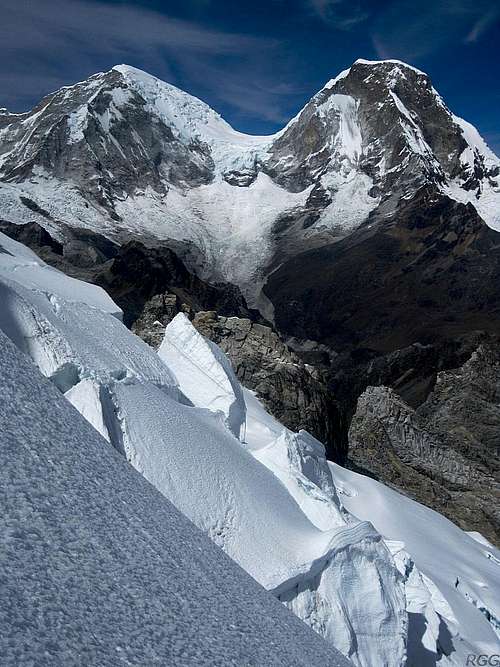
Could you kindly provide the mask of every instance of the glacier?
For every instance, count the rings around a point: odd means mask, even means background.
[[[0,426],[1,440],[0,557],[2,604],[0,611],[0,653],[3,666],[36,665],[51,667],[70,667],[80,665],[171,665],[177,667],[197,665],[257,665],[311,667],[348,667],[351,663],[298,620],[221,551],[118,454],[0,330]]]
[[[293,433],[270,416],[252,393],[239,385],[223,352],[199,334],[184,315],[178,315],[168,326],[158,354],[126,329],[119,319],[119,311],[99,288],[75,281],[47,266],[18,243],[1,234],[0,241],[1,329],[50,381],[46,401],[57,410],[79,411],[89,424],[87,431],[98,444],[92,454],[103,452],[99,472],[112,459],[131,475],[132,467],[202,531],[266,589],[359,667],[415,665],[462,665],[465,653],[494,650],[500,554],[464,533],[437,514],[368,479],[326,462],[323,445],[305,432]],[[154,520],[158,500],[148,501],[141,510],[148,520]],[[51,277],[37,285],[32,271]],[[85,459],[85,449],[73,445],[70,449]],[[22,437],[28,437],[29,423],[24,424]],[[98,488],[100,472],[91,477]],[[59,466],[59,454],[50,457]],[[160,550],[153,563],[161,562]]]

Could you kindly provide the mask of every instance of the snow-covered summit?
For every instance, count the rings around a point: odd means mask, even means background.
[[[488,225],[500,229],[500,160],[490,151],[475,129],[452,114],[424,73],[396,60],[372,61],[360,60],[329,81],[283,129],[271,136],[252,136],[235,130],[219,114],[197,98],[134,67],[122,65],[51,94],[28,114],[0,116],[0,210],[3,217],[13,222],[37,221],[55,231],[61,223],[90,228],[118,239],[130,234],[169,239],[197,251],[186,256],[205,279],[238,283],[254,306],[259,303],[260,291],[268,273],[283,260],[311,247],[318,247],[354,232],[379,208],[388,216],[423,187],[431,187],[460,201],[472,203]]]
[[[198,98],[137,68],[123,64],[114,66],[112,70],[122,74],[127,84],[141,94],[146,102],[155,110],[165,123],[169,124],[173,121],[179,131],[190,139],[196,136],[237,143],[244,145],[271,140],[273,135],[265,136],[254,136],[237,131],[207,104]]]
[[[274,135],[268,136],[254,136],[237,131],[216,112],[204,102],[172,85],[136,68],[126,65],[116,65],[112,70],[121,74],[129,88],[135,91],[145,100],[147,109],[164,124],[173,128],[178,137],[187,142],[202,142],[210,146],[215,168],[221,170],[250,167],[272,141]]]
[[[418,74],[422,75],[427,76],[427,74],[415,67],[409,64],[397,59],[370,60],[360,58],[355,60],[355,64],[359,64],[366,65],[375,66],[390,64],[396,65],[401,67],[404,69],[409,69]]]

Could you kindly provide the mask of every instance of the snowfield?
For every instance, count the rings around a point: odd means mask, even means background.
[[[0,557],[2,604],[0,610],[0,653],[3,667],[30,665],[53,667],[116,665],[166,665],[190,667],[194,665],[258,665],[318,667],[347,667],[350,663],[261,588],[145,480],[92,428],[18,349],[0,331],[0,427],[2,451],[0,517]]]
[[[30,641],[14,642],[26,602],[6,611],[10,636],[5,654],[13,665],[26,650],[55,657],[46,664],[75,664],[74,646],[85,642],[86,664],[149,664],[173,651],[165,664],[342,665],[340,660],[264,594],[214,544],[358,667],[400,667],[407,662],[415,667],[463,665],[465,654],[494,651],[498,613],[500,556],[435,513],[367,479],[327,463],[323,445],[305,432],[293,433],[268,414],[253,394],[240,386],[223,351],[201,336],[182,313],[168,325],[158,354],[126,329],[99,288],[77,282],[54,270],[40,288],[33,279],[32,258],[21,245],[0,236],[0,328],[51,382],[38,378],[34,369],[7,343],[0,356],[4,400],[0,408],[2,434],[12,451],[1,474],[6,476],[3,520],[10,526],[4,556],[13,573],[7,595],[14,601],[24,596],[42,601],[28,624]],[[211,539],[211,543],[171,507],[168,500]],[[186,649],[186,626],[200,628]],[[54,613],[48,582],[54,580],[56,600]],[[259,633],[261,643],[252,655],[250,647]],[[68,627],[53,640],[53,628]],[[50,270],[37,259],[38,273]],[[145,619],[131,627],[137,612]],[[75,626],[78,615],[88,622]],[[167,618],[159,631],[158,618]]]
[[[409,618],[409,654],[415,656],[409,666],[430,665],[439,658],[439,665],[466,665],[467,655],[481,653],[489,655],[499,653],[500,639],[500,551],[486,541],[478,534],[476,539],[460,529],[440,514],[419,504],[376,481],[345,469],[335,464],[329,464],[344,507],[361,519],[370,521],[388,542],[397,559],[409,574],[406,589]],[[404,552],[411,555],[413,569],[418,568],[419,576],[411,570]],[[435,654],[437,644],[447,655]]]

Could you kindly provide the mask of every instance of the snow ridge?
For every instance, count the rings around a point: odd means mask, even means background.
[[[253,663],[284,667],[289,665],[347,667],[352,664],[310,630],[263,590],[116,453],[0,331],[0,426],[2,455],[0,532],[3,604],[0,610],[0,651],[4,667],[31,664],[71,667],[79,665],[166,664],[179,666]]]

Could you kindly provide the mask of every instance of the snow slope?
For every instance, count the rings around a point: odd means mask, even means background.
[[[278,603],[183,516],[112,449],[0,331],[0,440],[2,452],[0,514],[0,558],[2,602],[0,613],[0,653],[5,667],[33,664],[67,667],[74,665],[170,665],[174,667],[204,665],[348,666],[349,662]]]
[[[116,318],[84,302],[67,302],[60,293],[42,293],[31,285],[24,286],[21,274],[1,280],[1,299],[7,306],[0,316],[0,326],[35,362],[40,369],[104,437],[154,486],[245,569],[360,667],[371,667],[375,664],[399,667],[404,657],[406,617],[401,579],[381,538],[369,523],[350,519],[341,509],[332,488],[322,446],[304,435],[286,437],[292,458],[286,483],[253,456],[231,431],[235,424],[225,418],[233,402],[237,405],[238,425],[245,414],[243,395],[222,352],[206,342],[183,316],[171,324],[165,339],[185,345],[179,354],[171,345],[165,364],[158,354],[133,335]],[[322,530],[309,517],[321,513],[326,530]],[[221,385],[232,397],[221,396]],[[195,362],[190,368],[187,354]]]
[[[459,126],[466,143],[466,147],[460,157],[461,164],[470,175],[474,173],[478,163],[484,163],[488,169],[496,169],[497,173],[496,182],[492,179],[484,180],[480,183],[479,187],[467,189],[461,188],[458,179],[451,180],[445,188],[445,192],[452,198],[463,203],[471,203],[489,226],[500,232],[500,212],[498,174],[500,160],[491,150],[474,126],[460,117],[453,116],[455,123]]]
[[[261,157],[274,138],[274,135],[264,136],[257,136],[241,133],[232,128],[220,115],[199,99],[137,68],[124,64],[115,66],[113,70],[121,73],[129,87],[140,94],[146,102],[148,110],[166,125],[174,128],[177,135],[187,143],[197,140],[206,143],[210,146],[213,159],[219,173],[230,170],[242,170],[252,166],[256,160]]]
[[[33,359],[44,375],[51,378],[61,391],[66,392],[82,380],[89,378],[104,384],[132,376],[151,382],[177,398],[181,398],[176,379],[172,373],[140,338],[131,334],[115,315],[120,315],[121,311],[101,288],[71,278],[48,266],[21,244],[0,233],[0,328],[25,352]]]
[[[2,233],[0,237],[0,253],[2,253],[2,260],[0,264],[0,275],[4,278],[15,280],[30,288],[34,288],[38,291],[47,294],[57,294],[69,301],[76,302],[81,302],[107,313],[114,315],[121,320],[122,311],[102,288],[66,276],[56,269],[48,265],[27,247]]]
[[[330,463],[328,465],[341,512],[345,512],[345,520],[352,521],[353,516],[373,524],[384,538],[404,579],[409,622],[408,633],[408,667],[463,667],[469,654],[498,654],[500,649],[499,603],[500,599],[500,552],[479,535],[469,535],[437,513],[371,479]],[[321,454],[317,460],[313,475],[319,483],[310,498],[297,494],[297,480],[304,491],[308,482],[296,474],[298,466],[293,464],[302,452],[291,447],[290,441],[300,439],[300,434],[281,432],[275,419],[269,415],[251,392],[244,390],[247,407],[247,441],[251,452],[280,478],[312,521],[320,526],[328,509],[326,503],[314,506],[321,489],[330,488],[329,479],[321,469]],[[297,605],[300,595],[290,606]],[[298,614],[308,613],[303,608]],[[318,470],[323,472],[318,480]]]
[[[305,434],[299,437],[281,428],[282,436],[274,450],[279,451],[285,432],[296,457],[281,476],[276,473],[282,461],[277,459],[277,467],[268,464],[272,456],[262,465],[256,452],[264,442],[256,443],[250,454],[225,425],[224,415],[212,414],[171,401],[148,383],[130,381],[116,384],[112,390],[113,402],[120,417],[121,442],[125,454],[137,469],[256,579],[274,593],[358,665],[399,665],[404,655],[404,635],[406,620],[400,580],[384,544],[369,523],[350,522],[339,506],[324,457],[324,448],[310,442]],[[203,396],[209,409],[221,393],[220,374],[205,341],[184,316],[178,315],[167,327],[159,353],[168,362],[177,352],[170,342],[188,341],[184,348],[197,363],[189,363],[183,353],[172,363],[182,392],[191,397],[196,386],[196,406]],[[342,581],[357,582],[351,588]],[[324,483],[324,491],[314,481]],[[360,608],[360,595],[365,600]]]
[[[410,628],[409,653],[418,657],[408,667],[425,667],[436,664],[461,666],[466,664],[467,654],[499,654],[500,647],[500,552],[492,546],[476,540],[439,514],[371,479],[330,463],[332,474],[343,504],[349,511],[361,519],[371,521],[380,533],[391,542],[394,554],[404,550],[409,553],[424,580],[424,586],[415,584],[415,575],[407,588]],[[429,619],[421,618],[430,597],[439,616],[437,625],[439,645],[450,654],[441,658],[426,636],[427,647],[420,645],[425,632],[431,629]]]
[[[269,591],[360,667],[402,667],[407,652],[410,666],[461,666],[469,653],[495,652],[497,645],[500,554],[490,546],[466,534],[439,515],[366,478],[327,463],[322,445],[306,432],[292,433],[268,414],[253,394],[239,386],[223,353],[207,341],[180,315],[168,326],[160,357],[119,322],[96,288],[69,289],[70,278],[53,271],[51,289],[38,290],[24,264],[24,247],[12,243],[0,256],[0,327],[36,364],[60,392],[45,384],[60,403],[61,393],[81,412],[93,427],[87,430],[97,439],[106,462],[116,449],[158,490]],[[9,437],[31,438],[32,420],[9,429]],[[62,416],[59,426],[71,428],[70,420]],[[45,498],[43,485],[31,495]],[[50,458],[56,469],[62,459],[58,455]],[[117,562],[126,560],[126,552],[118,550]],[[80,450],[71,439],[72,457]],[[91,478],[101,491],[95,471]],[[25,400],[22,409],[35,409]],[[101,517],[103,527],[112,521]],[[9,245],[1,236],[0,247]]]
[[[113,452],[117,450],[158,490],[277,598],[360,667],[401,667],[407,654],[412,667],[463,665],[467,654],[497,650],[499,553],[489,546],[467,535],[440,516],[372,481],[327,463],[322,445],[305,432],[292,433],[269,415],[251,392],[240,388],[223,353],[197,333],[187,319],[180,315],[168,327],[160,356],[131,333],[110,313],[115,312],[98,288],[82,285],[53,270],[40,290],[32,278],[34,270],[45,276],[46,266],[21,246],[0,236],[1,328],[56,386],[45,385],[60,416],[57,426],[72,431],[68,456],[80,456],[75,440],[79,431],[65,415],[71,402],[93,427],[87,429],[98,442],[101,464],[118,484],[116,474],[107,470],[108,460],[120,461]],[[44,545],[42,557],[85,559],[78,539],[47,532],[57,551],[50,557]],[[22,399],[21,424],[2,428],[9,438],[41,439],[23,410],[36,410],[29,401]],[[51,471],[63,466],[59,481],[67,474],[77,475],[80,468],[58,454],[50,455]],[[36,473],[31,473],[36,483],[29,498],[53,498]],[[158,501],[148,500],[138,516],[144,521],[154,521]],[[51,664],[58,664],[59,650],[65,653],[59,664],[71,664],[72,652],[59,640]],[[77,488],[103,490],[95,469]],[[89,519],[108,529],[113,520],[96,510]],[[49,529],[44,525],[21,537],[40,541]],[[20,388],[34,382],[28,373],[14,369]],[[118,563],[128,562],[121,534],[122,547],[111,547]],[[140,641],[122,646],[117,637],[113,644],[130,652],[143,650]],[[114,498],[134,498],[128,486],[122,495],[106,482]],[[50,527],[63,522],[50,504]],[[65,507],[81,506],[70,495],[66,488]],[[102,649],[85,638],[90,652]],[[75,532],[81,515],[66,528]],[[39,453],[27,462],[41,466]],[[116,517],[128,516],[125,503]],[[10,401],[4,401],[0,410],[12,409]],[[89,524],[84,523],[86,537],[92,539]],[[144,532],[137,517],[131,525]],[[20,390],[12,379],[9,392]],[[47,428],[45,442],[54,439]],[[155,568],[164,561],[155,555]],[[62,392],[68,399],[60,409]],[[44,402],[39,408],[51,414]],[[22,517],[33,514],[29,506]],[[71,597],[71,608],[80,609]],[[104,555],[100,568],[110,560]],[[120,622],[128,623],[128,611]]]

